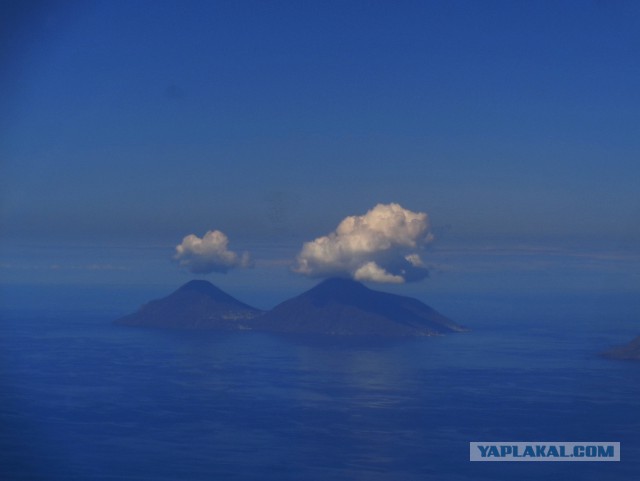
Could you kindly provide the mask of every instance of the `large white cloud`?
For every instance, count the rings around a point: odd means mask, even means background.
[[[174,259],[178,261],[180,266],[185,268],[194,273],[203,274],[214,272],[220,272],[224,273],[233,268],[240,267],[250,267],[252,264],[249,254],[245,252],[240,255],[228,249],[228,237],[222,232],[218,230],[208,231],[201,239],[193,233],[183,238],[182,243],[176,246],[176,253]]]
[[[433,239],[427,214],[408,210],[396,203],[379,204],[362,216],[349,216],[340,223],[335,231],[305,244],[297,257],[293,271],[313,277],[348,276],[358,280],[379,282],[398,283],[423,279],[429,274],[418,252]]]

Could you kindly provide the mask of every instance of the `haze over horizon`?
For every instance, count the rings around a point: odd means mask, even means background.
[[[365,214],[376,205],[397,203],[409,211],[428,214],[434,239],[419,255],[426,269],[415,273],[421,285],[391,287],[398,289],[602,288],[640,290],[640,199],[636,182],[640,175],[640,67],[640,6],[633,2],[326,2],[6,2],[1,9],[4,52],[0,62],[3,91],[0,142],[0,284],[61,283],[180,284],[190,277],[170,259],[185,236],[221,232],[228,239],[227,264],[213,264],[220,273],[205,277],[218,285],[257,287],[281,283],[294,290],[314,282],[292,274],[304,243],[331,236],[343,218]],[[367,280],[399,281],[398,271],[382,270],[378,257],[340,267]],[[232,269],[254,262],[254,269]]]

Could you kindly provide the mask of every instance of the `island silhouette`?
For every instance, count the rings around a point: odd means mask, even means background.
[[[190,281],[168,296],[145,304],[136,312],[116,320],[116,324],[144,327],[194,329],[253,330],[294,334],[313,334],[337,336],[405,337],[432,336],[468,330],[417,299],[371,289],[357,281],[341,278],[330,278],[301,294],[279,304],[269,311],[265,312],[241,302],[204,279]]]
[[[236,330],[246,328],[243,323],[260,315],[262,311],[241,302],[206,280],[193,280],[188,282],[171,294],[163,298],[146,303],[136,312],[116,320],[116,324],[144,327],[192,329],[213,329]]]
[[[638,336],[628,343],[620,346],[617,346],[601,354],[602,356],[610,359],[629,360],[635,360],[640,361],[640,336]]]

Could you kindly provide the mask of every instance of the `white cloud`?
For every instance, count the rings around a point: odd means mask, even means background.
[[[178,261],[180,266],[185,268],[194,273],[203,274],[214,272],[220,272],[224,273],[233,268],[240,267],[251,267],[252,263],[249,255],[246,251],[240,255],[228,249],[228,237],[222,232],[218,230],[209,231],[201,238],[193,234],[191,234],[183,238],[182,243],[176,246],[176,253],[174,259]]]
[[[413,253],[405,256],[405,259],[415,267],[425,267],[424,263],[421,258],[417,253]]]
[[[417,251],[433,240],[427,214],[408,210],[397,204],[378,204],[363,216],[349,216],[342,221],[334,232],[304,244],[293,269],[296,272],[313,277],[347,276],[360,280],[397,283],[422,279],[429,274]]]
[[[369,281],[387,283],[403,283],[404,279],[402,276],[390,274],[374,262],[370,261],[359,268],[354,273],[354,279],[362,281]]]

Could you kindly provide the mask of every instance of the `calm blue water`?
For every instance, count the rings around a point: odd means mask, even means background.
[[[121,312],[105,308],[70,311],[29,306],[4,310],[1,323],[0,466],[3,480],[453,480],[638,480],[640,475],[640,363],[601,360],[594,355],[607,346],[630,339],[640,331],[640,310],[636,295],[601,295],[441,298],[430,304],[473,329],[470,333],[390,343],[351,343],[312,339],[290,339],[255,333],[190,333],[134,329],[109,324]],[[469,441],[621,441],[621,463],[469,463]]]

